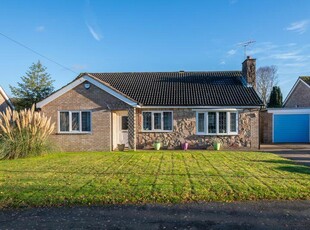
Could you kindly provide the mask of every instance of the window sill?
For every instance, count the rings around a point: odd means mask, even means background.
[[[196,133],[195,135],[211,136],[234,136],[239,134],[237,133],[212,133],[214,134],[206,133]]]
[[[172,130],[143,130],[140,132],[145,133],[170,133],[174,131]]]
[[[57,132],[56,135],[90,135],[93,133],[91,132]]]

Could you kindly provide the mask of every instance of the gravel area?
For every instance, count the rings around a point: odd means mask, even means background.
[[[172,205],[119,205],[103,206],[81,207],[35,208],[3,210],[0,213],[0,229],[307,229],[310,225],[310,201],[255,201],[251,202],[217,203],[195,203]]]

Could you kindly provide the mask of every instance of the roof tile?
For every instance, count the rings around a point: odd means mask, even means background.
[[[108,84],[112,87],[143,105],[152,106],[257,106],[262,105],[262,102],[254,89],[246,86],[241,82],[242,75],[242,71],[216,71],[214,72],[144,72],[122,73],[89,73],[89,75]]]

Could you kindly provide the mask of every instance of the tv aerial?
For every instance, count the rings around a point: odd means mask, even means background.
[[[247,47],[252,44],[256,42],[255,40],[250,40],[248,41],[239,43],[238,45],[241,46],[245,47],[244,48],[244,58],[248,57],[247,56],[246,51],[247,51]]]

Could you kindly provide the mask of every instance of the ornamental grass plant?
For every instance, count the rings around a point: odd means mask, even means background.
[[[49,135],[54,131],[55,123],[51,123],[51,119],[46,116],[45,115],[35,111],[35,106],[33,105],[31,109],[26,109],[19,111],[12,110],[8,107],[5,112],[0,112],[0,159],[14,159],[21,158],[29,156],[40,155],[48,151],[49,147],[48,139]]]

